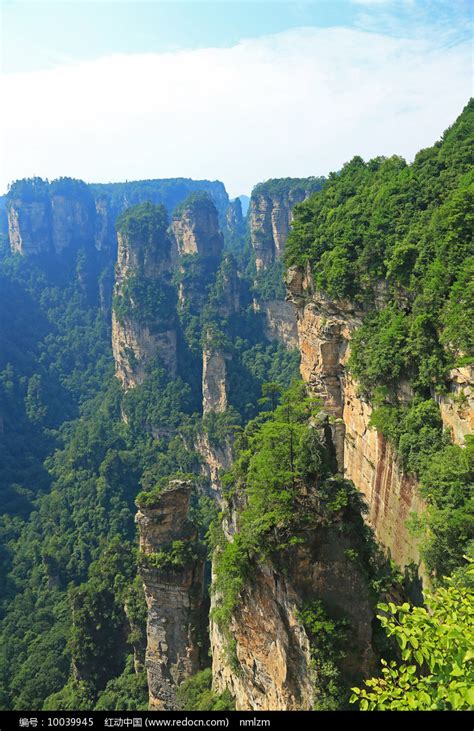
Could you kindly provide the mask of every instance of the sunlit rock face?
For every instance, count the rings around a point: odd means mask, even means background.
[[[318,601],[329,607],[333,617],[345,618],[350,636],[349,650],[343,662],[342,670],[351,680],[370,673],[373,667],[372,634],[373,608],[366,577],[360,567],[348,558],[354,547],[350,533],[340,531],[340,522],[330,524],[318,515],[316,493],[309,489],[306,497],[305,510],[310,509],[310,515],[301,544],[283,552],[276,557],[254,565],[242,591],[228,627],[222,627],[213,618],[212,609],[219,601],[219,595],[211,595],[211,646],[213,662],[213,687],[218,693],[227,688],[235,698],[237,710],[312,710],[314,701],[316,679],[312,670],[311,640],[301,619],[301,608],[308,603]],[[234,508],[224,527],[227,539],[232,541],[239,518],[238,497],[234,499]]]
[[[118,249],[114,293],[114,304],[112,316],[112,344],[117,376],[126,390],[144,383],[149,366],[158,358],[172,377],[177,370],[177,338],[174,288],[170,284],[172,276],[172,244],[167,232],[167,218],[165,208],[147,203],[130,209],[118,223]]]
[[[202,382],[203,402],[203,414],[207,414],[213,412],[219,413],[225,411],[228,404],[226,386],[226,360],[225,355],[221,349],[215,347],[210,343],[203,349],[203,378]]]
[[[219,229],[218,212],[212,201],[205,194],[195,194],[184,201],[175,211],[171,225],[171,229],[176,241],[179,255],[198,254],[204,257],[219,259],[223,250],[223,237]]]
[[[93,195],[83,181],[60,180],[50,184],[39,180],[35,183],[26,183],[16,192],[14,187],[7,201],[9,237],[11,250],[24,256],[48,253],[60,254],[68,250],[77,250],[82,248],[95,248],[96,209]]]
[[[444,395],[436,395],[436,399],[439,404],[444,427],[451,436],[453,442],[462,446],[465,442],[466,436],[473,433],[474,429],[474,366],[469,366],[453,368],[450,372],[449,392]]]
[[[424,509],[416,480],[404,472],[392,447],[369,423],[373,408],[345,367],[350,354],[351,334],[361,325],[363,314],[351,302],[344,300],[332,300],[314,289],[311,272],[303,272],[291,268],[287,274],[287,284],[293,301],[298,308],[298,334],[302,377],[322,400],[329,418],[340,469],[364,495],[369,509],[368,521],[375,531],[377,537],[398,565],[418,564],[420,559],[416,540],[409,530],[407,521],[411,513],[421,513]],[[400,398],[410,398],[409,388],[407,383],[400,393]]]
[[[292,302],[285,301],[285,291],[282,285],[283,271],[283,258],[286,242],[292,224],[294,207],[306,199],[321,187],[323,180],[318,178],[305,179],[276,179],[257,185],[251,196],[248,214],[248,227],[250,242],[253,252],[257,275],[255,285],[254,310],[262,314],[266,337],[283,343],[287,348],[296,348],[298,343],[296,317],[296,308]]]
[[[141,506],[136,516],[140,538],[140,550],[143,555],[140,571],[143,581],[148,612],[147,619],[147,646],[145,663],[148,679],[150,710],[176,710],[176,690],[180,683],[201,669],[205,660],[202,639],[208,610],[204,590],[204,557],[195,551],[197,531],[190,519],[191,484],[175,479],[165,488],[152,504]],[[146,562],[155,555],[168,550],[176,540],[185,545],[182,565],[165,565],[159,568],[154,567],[152,561]]]
[[[250,201],[248,215],[250,237],[251,245],[254,251],[257,271],[267,268],[272,263],[283,255],[287,238],[293,217],[293,209],[295,205],[305,200],[314,192],[320,189],[324,180],[320,178],[294,179],[289,178],[271,180],[260,184],[253,190]]]

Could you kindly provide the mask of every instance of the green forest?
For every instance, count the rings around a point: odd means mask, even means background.
[[[5,581],[1,604],[1,707],[5,709],[138,709],[147,707],[147,687],[144,669],[145,611],[143,592],[137,573],[135,500],[139,492],[176,473],[199,473],[200,456],[186,445],[203,428],[216,445],[263,407],[259,402],[263,382],[274,379],[284,389],[298,372],[298,354],[264,339],[260,318],[252,312],[250,295],[244,291],[242,312],[227,319],[219,315],[219,300],[225,268],[232,268],[231,254],[218,271],[209,272],[196,255],[186,270],[187,305],[177,310],[175,284],[169,283],[158,293],[144,279],[129,279],[123,297],[112,304],[119,317],[130,315],[140,322],[167,315],[178,319],[183,368],[173,379],[158,360],[150,365],[147,382],[124,395],[114,375],[110,325],[111,289],[102,302],[97,291],[90,293],[77,273],[80,266],[97,283],[106,273],[110,263],[98,261],[93,251],[83,248],[57,261],[49,254],[33,260],[5,252],[1,261],[0,316],[1,361],[0,413],[2,420],[0,455],[3,513],[1,519],[1,562]],[[200,401],[201,341],[213,326],[232,358],[228,379],[241,385],[230,391],[229,413],[202,418]],[[153,249],[164,235],[168,219],[164,207],[141,204],[118,220],[117,228],[125,234],[151,233],[146,244]],[[46,194],[49,186],[36,180],[12,186],[11,196]],[[168,430],[167,437],[156,442],[149,429],[162,425]]]
[[[87,211],[85,230],[75,232],[68,249],[28,254],[13,251],[4,232],[0,247],[0,561],[3,580],[0,601],[0,710],[147,710],[149,701],[146,665],[147,615],[141,568],[170,572],[206,555],[206,602],[211,602],[210,619],[225,640],[227,666],[241,684],[245,675],[234,630],[259,575],[291,585],[293,567],[326,540],[344,545],[339,562],[363,590],[364,611],[372,612],[371,671],[359,672],[352,659],[362,635],[355,620],[305,586],[292,617],[306,643],[313,710],[466,710],[473,707],[474,573],[474,438],[468,434],[463,445],[454,443],[442,420],[439,399],[450,394],[451,371],[472,365],[474,308],[473,181],[474,104],[472,100],[438,143],[419,152],[411,165],[399,157],[352,160],[327,177],[271,179],[254,187],[252,203],[260,194],[287,201],[289,194],[305,200],[287,209],[293,220],[284,257],[257,274],[248,221],[234,230],[225,222],[229,199],[222,183],[176,179],[88,185],[70,178],[20,180],[11,185],[5,210],[19,210],[19,230],[37,203],[45,204],[51,230],[57,232],[51,201],[58,195]],[[347,373],[356,380],[359,395],[373,406],[371,426],[392,445],[400,472],[411,475],[427,508],[410,519],[410,529],[418,542],[426,585],[420,593],[420,577],[393,562],[368,525],[366,500],[337,463],[333,419],[319,393],[299,379],[300,352],[281,337],[271,337],[257,302],[282,302],[286,295],[284,279],[287,268],[309,273],[313,289],[337,305],[350,305],[362,322],[352,337]],[[192,518],[197,537],[190,546],[178,540],[151,555],[139,550],[136,509],[154,505],[171,479],[185,478],[193,484]],[[172,373],[158,351],[143,364],[144,378],[127,391],[117,378],[112,347],[112,315],[117,326],[151,338],[172,329],[176,340],[176,369]],[[173,218],[195,209],[218,218],[224,241],[221,255],[178,254],[169,228]],[[199,671],[176,688],[176,704],[183,710],[228,711],[236,707],[235,693],[213,685],[210,653]],[[225,409],[203,409],[203,353],[218,354],[225,373]],[[94,244],[96,202],[107,201],[115,230],[130,246],[123,271],[116,262],[115,232],[102,250]],[[231,452],[232,465],[219,473],[220,499],[213,498],[202,443],[211,455]],[[124,357],[133,372],[140,360],[129,341]],[[458,409],[469,409],[460,396]]]
[[[411,166],[398,157],[365,161],[356,157],[337,174],[331,175],[323,191],[297,207],[286,250],[286,266],[310,266],[316,286],[336,300],[351,300],[362,313],[364,322],[354,335],[348,367],[375,407],[371,423],[394,444],[404,468],[418,477],[421,491],[429,506],[428,513],[418,520],[423,556],[431,572],[440,578],[464,564],[464,554],[474,551],[472,499],[474,460],[472,436],[468,437],[465,449],[452,444],[448,433],[443,433],[441,415],[433,397],[447,392],[450,369],[472,363],[474,356],[473,330],[474,310],[472,229],[474,220],[474,181],[473,176],[474,104],[472,99],[454,125],[445,132],[440,142],[418,153]],[[414,396],[407,405],[400,396],[402,383],[409,383]]]

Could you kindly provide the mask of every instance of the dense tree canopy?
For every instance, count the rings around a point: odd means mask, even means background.
[[[474,103],[472,99],[454,124],[433,147],[420,151],[410,166],[401,157],[377,158],[366,163],[358,156],[329,178],[323,190],[295,208],[295,221],[287,243],[286,264],[292,266],[310,266],[316,286],[336,300],[350,299],[363,315],[363,323],[353,334],[348,368],[375,407],[371,423],[397,447],[402,468],[416,475],[421,480],[422,492],[429,505],[428,514],[417,523],[424,558],[434,577],[441,577],[459,565],[474,536],[472,501],[473,472],[470,451],[451,446],[449,433],[443,434],[441,416],[433,397],[446,391],[450,369],[473,363],[474,280],[473,273],[474,174],[472,165],[474,146]],[[408,405],[401,395],[407,382],[415,395]]]

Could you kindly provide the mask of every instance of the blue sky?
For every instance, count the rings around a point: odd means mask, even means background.
[[[472,28],[472,0],[353,0],[310,0],[295,2],[260,0],[204,2],[200,0],[161,2],[155,0],[128,2],[117,0],[58,0],[54,2],[11,0],[2,0],[2,65],[5,72],[42,69],[77,60],[89,60],[113,53],[142,53],[210,47],[230,47],[243,38],[273,34],[299,27],[350,27],[402,36],[431,33],[437,28],[443,33],[449,30],[451,43],[469,39]]]
[[[27,2],[2,0],[1,9],[1,48],[3,96],[10,114],[0,122],[2,165],[1,189],[13,178],[36,174],[49,177],[67,174],[92,180],[111,180],[182,175],[223,179],[232,194],[248,193],[255,182],[271,176],[325,174],[355,154],[369,155],[399,153],[411,157],[419,147],[431,144],[459,113],[472,91],[472,0],[338,0],[307,2],[197,2],[75,2]]]

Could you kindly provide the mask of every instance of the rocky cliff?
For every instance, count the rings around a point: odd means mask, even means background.
[[[150,710],[171,710],[176,708],[175,690],[181,682],[201,669],[204,660],[205,646],[203,639],[208,609],[204,593],[204,558],[200,552],[197,540],[197,531],[189,517],[191,493],[191,486],[187,482],[174,480],[158,495],[141,502],[136,518],[140,536],[140,571],[143,581],[148,612],[147,627],[147,647],[145,664],[148,677]]]
[[[364,313],[347,300],[332,300],[314,288],[312,273],[294,268],[287,273],[287,284],[293,301],[298,309],[298,332],[302,377],[322,400],[328,414],[340,469],[364,495],[369,509],[368,520],[378,539],[388,550],[392,558],[401,566],[420,561],[415,539],[409,531],[406,522],[411,513],[418,513],[423,510],[423,504],[418,494],[416,480],[403,471],[391,445],[369,423],[373,407],[361,393],[346,367],[350,352],[350,336],[361,324]]]
[[[188,197],[175,211],[171,225],[171,229],[176,242],[178,251],[181,256],[196,254],[206,258],[219,260],[223,249],[223,237],[219,229],[218,212],[212,201],[206,194],[197,193]]]
[[[178,274],[178,293],[180,305],[186,308],[193,314],[198,315],[206,301],[209,287],[214,280],[223,254],[224,239],[219,227],[218,211],[210,198],[205,194],[197,193],[190,196],[179,206],[175,209],[169,231],[169,235],[173,243],[173,257],[175,270]]]
[[[261,313],[263,319],[264,333],[266,338],[271,341],[274,340],[281,342],[287,347],[291,349],[298,347],[297,315],[294,303],[278,299],[272,300],[264,300],[254,299],[253,305],[255,312]]]
[[[253,191],[250,201],[248,216],[251,243],[255,256],[255,261],[257,272],[265,269],[282,256],[293,216],[293,208],[322,186],[323,179],[319,178],[295,179],[288,178],[271,180],[256,186]]]
[[[149,367],[158,356],[166,367],[171,375],[176,374],[177,360],[177,347],[176,330],[171,324],[159,333],[153,332],[153,327],[146,323],[139,323],[133,318],[124,317],[119,321],[113,310],[112,315],[112,341],[116,372],[118,378],[126,390],[134,387],[143,383],[147,376]]]
[[[5,215],[5,225],[8,220],[9,243],[12,251],[24,255],[33,255],[52,252],[59,253],[69,249],[83,246],[109,252],[115,257],[116,245],[115,220],[128,208],[146,202],[165,205],[169,215],[191,194],[205,193],[214,203],[217,209],[221,226],[225,228],[228,220],[229,231],[240,225],[235,203],[230,204],[224,185],[218,181],[179,179],[163,179],[120,183],[88,185],[82,181],[69,178],[62,178],[49,182],[40,178],[33,178],[14,182],[7,196],[2,198],[1,216]]]
[[[434,396],[439,404],[444,427],[451,436],[453,442],[462,446],[465,442],[466,435],[474,433],[474,368],[472,365],[451,369],[449,376],[450,385],[448,394]]]
[[[229,205],[226,214],[227,229],[238,234],[243,234],[244,232],[245,223],[240,198],[235,198],[229,202]]]
[[[210,343],[203,348],[203,375],[202,380],[203,412],[204,415],[212,412],[220,413],[226,410],[228,403],[226,387],[226,360],[224,352],[220,348],[215,347]]]
[[[50,251],[51,247],[51,207],[42,201],[33,201],[21,204],[18,199],[13,199],[8,208],[8,228],[11,251],[22,255],[31,254],[37,254]]]
[[[202,458],[201,465],[201,474],[205,477],[208,488],[207,493],[220,504],[222,503],[222,489],[221,476],[224,471],[229,470],[232,464],[232,441],[228,439],[217,444],[212,441],[206,431],[203,430],[198,433],[192,446]]]
[[[230,201],[226,213],[225,228],[224,232],[226,249],[233,251],[242,251],[244,245],[246,232],[246,219],[243,214],[240,197]]]
[[[239,281],[235,266],[227,258],[223,260],[223,237],[219,228],[218,212],[210,198],[203,194],[193,194],[176,209],[171,224],[167,229],[166,213],[163,207],[148,203],[133,207],[118,219],[118,255],[116,269],[112,326],[112,340],[117,375],[126,389],[143,383],[150,365],[158,356],[172,378],[176,375],[178,364],[179,317],[198,318],[207,301],[211,286],[215,289],[216,312],[221,318],[239,310]],[[224,365],[224,356],[214,348],[204,350],[203,387],[205,408],[210,407],[218,379],[225,381],[225,369],[221,377],[218,373],[218,363]],[[222,386],[220,398],[216,398],[214,410],[222,410],[226,408],[225,386]]]
[[[294,547],[281,549],[270,559],[253,563],[229,626],[222,626],[213,617],[213,611],[219,604],[219,594],[211,595],[211,637],[213,688],[218,692],[228,689],[235,698],[237,710],[312,710],[321,700],[323,679],[318,670],[328,659],[323,653],[321,640],[324,633],[324,623],[315,626],[310,619],[313,611],[321,621],[323,614],[329,622],[343,623],[348,649],[339,665],[342,675],[349,684],[370,672],[373,664],[372,637],[373,610],[366,575],[359,565],[351,559],[355,546],[353,535],[343,527],[351,522],[347,514],[340,513],[335,520],[327,520],[322,516],[316,495],[310,490],[305,496],[302,508],[307,516],[305,530],[293,534]],[[235,497],[232,518],[225,525],[227,540],[235,540],[242,503]]]
[[[169,215],[187,198],[194,193],[204,192],[212,200],[218,211],[220,223],[224,226],[229,206],[229,199],[224,184],[219,181],[195,180],[188,178],[167,178],[99,184],[93,184],[89,185],[94,197],[106,200],[110,212],[114,220],[124,211],[128,208],[147,201],[158,205],[164,205]]]
[[[10,245],[13,252],[23,255],[54,253],[60,254],[66,250],[93,247],[95,242],[95,206],[92,194],[83,182],[66,179],[49,184],[39,180],[24,184],[23,189],[13,186],[9,194],[7,206]]]
[[[270,180],[255,187],[250,200],[248,215],[249,236],[256,266],[254,309],[263,315],[266,338],[279,340],[289,348],[297,347],[296,310],[292,302],[285,302],[285,291],[283,285],[283,272],[282,257],[293,217],[294,206],[303,201],[322,186],[322,178],[289,179]]]
[[[177,362],[177,340],[174,290],[170,283],[172,267],[172,245],[167,233],[167,218],[165,208],[146,203],[130,209],[117,221],[118,249],[112,319],[112,344],[117,376],[126,389],[143,383],[149,366],[158,357],[171,375],[176,374]]]

